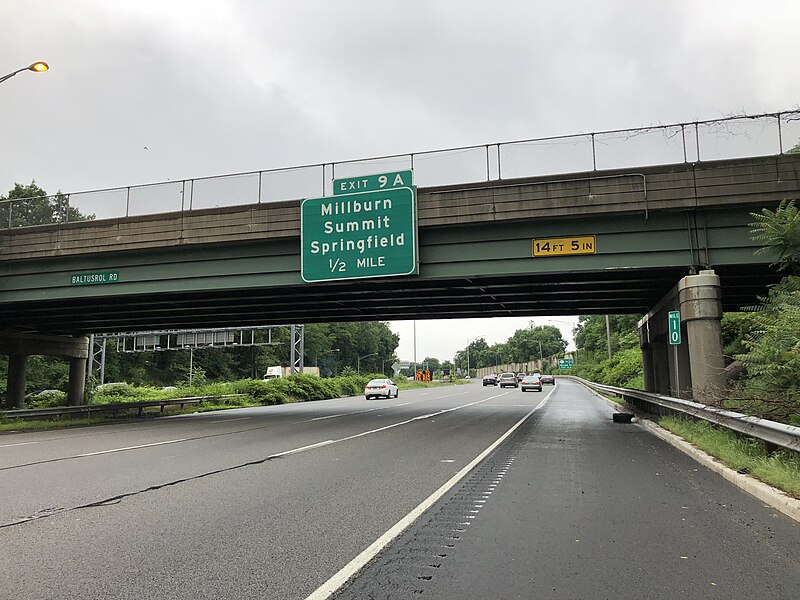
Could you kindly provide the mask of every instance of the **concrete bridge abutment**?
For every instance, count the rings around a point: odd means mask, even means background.
[[[68,404],[73,405],[81,405],[84,401],[86,379],[87,361],[89,354],[89,338],[84,336],[51,336],[10,332],[0,332],[0,354],[9,355],[9,365],[5,409],[10,410],[23,407],[26,386],[28,357],[32,355],[46,355],[67,358],[70,362],[68,392]]]
[[[724,360],[722,350],[721,320],[722,314],[720,279],[712,270],[705,270],[682,278],[669,294],[639,321],[639,335],[643,356],[644,384],[647,391],[703,402],[714,402],[725,387]],[[668,315],[669,311],[680,311],[681,343],[669,344]]]

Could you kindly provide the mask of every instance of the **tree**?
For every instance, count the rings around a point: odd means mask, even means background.
[[[433,373],[438,372],[441,368],[441,364],[438,358],[430,357],[426,356],[420,364],[423,369],[429,370]]]
[[[578,324],[574,329],[576,347],[591,352],[607,351],[608,346],[605,315],[580,315]],[[609,328],[611,332],[611,339],[612,353],[638,346],[637,327],[640,315],[609,315]]]
[[[485,367],[494,364],[494,358],[491,358],[488,345],[484,338],[479,338],[472,341],[462,350],[456,353],[455,360],[456,367],[465,373],[468,367],[470,370]]]
[[[489,346],[483,338],[474,340],[465,348],[457,353],[455,359],[456,367],[466,372],[467,356],[469,356],[470,369],[477,369],[491,367],[509,362],[526,362],[537,359],[541,356],[545,357],[563,353],[567,345],[558,328],[550,325],[544,325],[517,330],[505,343],[500,343]]]
[[[751,225],[751,231],[753,239],[762,243],[764,247],[757,249],[756,254],[772,253],[778,258],[771,264],[782,270],[786,270],[796,273],[800,268],[800,212],[795,205],[794,201],[783,200],[775,211],[764,208],[760,213],[750,213],[755,220]]]
[[[16,183],[6,196],[0,196],[0,227],[17,227],[38,225],[69,221],[93,220],[96,216],[83,214],[76,208],[69,206],[69,197],[59,192],[51,197],[33,181],[28,186]]]
[[[783,200],[775,211],[767,209],[752,214],[755,221],[751,223],[753,238],[764,245],[756,253],[770,253],[776,258],[772,265],[789,273],[777,284],[771,287],[767,295],[758,306],[748,308],[752,314],[741,342],[746,351],[735,357],[746,364],[749,376],[743,385],[744,394],[739,398],[740,408],[757,415],[786,420],[800,420],[800,319],[800,277],[793,274],[800,271],[800,217],[793,201]]]
[[[551,325],[543,325],[517,330],[511,338],[505,344],[506,350],[513,362],[524,362],[563,353],[566,348],[567,344],[558,328]]]
[[[381,373],[383,369],[390,370],[390,366],[396,359],[395,352],[399,342],[399,336],[390,329],[386,322],[349,322],[347,323],[334,323],[328,324],[331,348],[338,348],[337,361],[340,366],[348,365],[355,369],[359,366],[359,356],[365,356],[360,362],[360,369],[362,373]]]

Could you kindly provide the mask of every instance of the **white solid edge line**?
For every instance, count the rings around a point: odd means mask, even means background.
[[[790,496],[781,490],[759,480],[737,471],[727,466],[714,456],[695,446],[685,439],[673,433],[648,419],[636,417],[638,425],[682,452],[710,470],[718,474],[738,488],[777,510],[796,521],[800,523],[800,501]],[[584,385],[579,384],[584,388],[617,409],[625,406],[612,401]]]
[[[545,405],[553,389],[532,409],[494,442],[449,480],[404,517],[340,570],[308,596],[305,600],[322,600],[326,599],[360,571],[372,559],[424,513],[428,509],[454,486],[516,430],[535,412]]]

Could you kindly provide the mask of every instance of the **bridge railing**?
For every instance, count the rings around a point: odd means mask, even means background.
[[[416,186],[425,187],[622,168],[698,162],[747,157],[776,155],[797,150],[800,145],[800,109],[776,113],[728,117],[720,119],[530,139],[266,170],[59,194],[35,198],[0,200],[0,229],[92,219],[102,219],[251,204],[332,195],[333,179],[413,168]]]

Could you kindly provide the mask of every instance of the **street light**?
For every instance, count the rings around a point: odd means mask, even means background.
[[[28,70],[39,73],[49,70],[49,65],[45,62],[41,61],[37,61],[26,67],[19,69],[1,77],[0,78],[0,83],[1,83],[22,72]]]
[[[476,341],[482,338],[470,338],[472,339],[468,339],[467,352],[467,379],[471,379],[470,372],[470,345],[472,341]]]
[[[360,361],[365,358],[379,354],[376,352],[362,356],[358,357],[357,362],[357,374],[360,374]]]
[[[319,356],[325,356],[325,355],[329,353],[340,352],[340,348],[335,348],[324,352],[320,355],[320,354],[315,355],[315,366],[318,367],[318,360]]]

